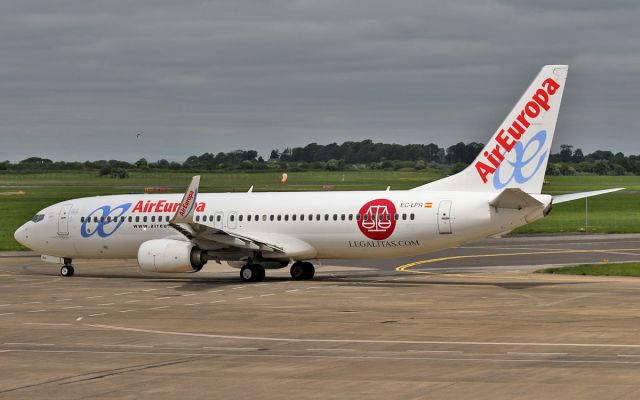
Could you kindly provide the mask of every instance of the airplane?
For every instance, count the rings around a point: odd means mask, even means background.
[[[256,282],[265,279],[265,269],[285,268],[291,263],[290,274],[293,280],[311,280],[316,272],[311,260],[395,257],[417,255],[444,249],[509,231],[545,217],[554,204],[616,191],[620,188],[553,196],[541,193],[568,69],[566,65],[544,66],[475,160],[461,172],[409,190],[294,192],[198,193],[200,176],[194,176],[184,195],[176,194],[135,194],[73,199],[52,205],[40,211],[14,233],[15,239],[25,246],[43,254],[42,260],[63,264],[59,272],[63,276],[74,275],[73,259],[136,259],[142,272],[171,273],[199,272],[208,261],[225,262],[240,269],[241,281]]]

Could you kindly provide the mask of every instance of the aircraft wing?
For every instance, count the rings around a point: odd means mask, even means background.
[[[315,249],[307,243],[297,238],[286,235],[262,232],[238,232],[220,229],[208,224],[208,221],[197,222],[193,219],[200,177],[194,176],[175,214],[168,224],[173,228],[192,241],[197,243],[203,247],[212,247],[216,248],[229,247],[248,250],[291,255],[315,255]]]
[[[553,197],[553,204],[557,204],[570,201],[589,197],[608,193],[624,190],[624,188],[612,188],[614,189],[609,189],[593,191],[576,193],[554,196]]]

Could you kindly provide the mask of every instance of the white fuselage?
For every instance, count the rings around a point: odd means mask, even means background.
[[[194,218],[196,222],[213,228],[246,236],[264,238],[266,242],[281,244],[290,251],[284,254],[263,254],[264,258],[300,259],[393,257],[419,254],[442,249],[510,230],[543,217],[543,208],[497,209],[488,204],[497,194],[480,192],[364,191],[360,192],[283,192],[198,194]],[[187,239],[169,224],[169,220],[175,213],[181,194],[141,194],[137,195],[120,195],[75,199],[53,205],[41,211],[42,221],[25,223],[15,234],[17,240],[36,251],[52,256],[70,258],[108,258],[135,259],[140,245],[148,240],[166,238]],[[552,200],[549,195],[533,195],[547,207]],[[225,244],[219,244],[206,250],[224,250]]]

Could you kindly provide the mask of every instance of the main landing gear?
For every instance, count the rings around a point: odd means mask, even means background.
[[[305,262],[297,261],[291,266],[290,271],[291,276],[295,280],[308,280],[312,279],[315,273],[315,269],[313,265],[309,262]]]
[[[241,268],[240,273],[241,280],[245,282],[259,282],[264,280],[265,276],[265,270],[263,266],[259,264],[247,264]]]
[[[241,268],[240,273],[240,277],[243,282],[260,282],[264,280],[265,276],[265,269],[262,264],[248,263]],[[309,262],[297,261],[290,267],[290,273],[293,280],[309,280],[313,278],[315,274],[315,267]]]
[[[74,275],[74,268],[72,264],[72,259],[68,258],[64,258],[64,265],[61,267],[60,272],[61,276],[65,277],[69,277]]]

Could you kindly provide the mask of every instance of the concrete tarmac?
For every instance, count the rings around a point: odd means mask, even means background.
[[[239,281],[237,270],[214,264],[193,275],[154,275],[138,273],[134,262],[76,260],[76,276],[62,279],[56,266],[19,254],[0,258],[0,398],[205,398],[318,398],[541,399],[635,399],[640,397],[640,280],[632,278],[532,275],[537,266],[581,262],[640,260],[640,235],[607,236],[539,237],[490,240],[422,257],[391,260],[323,262],[314,281],[290,282],[287,270],[269,271],[265,282],[247,285]]]

